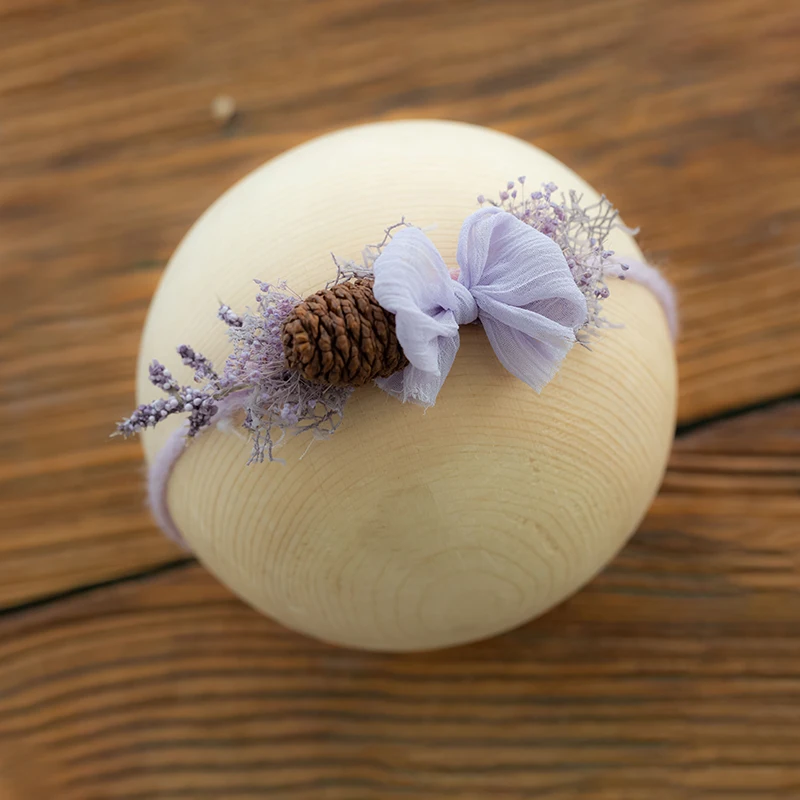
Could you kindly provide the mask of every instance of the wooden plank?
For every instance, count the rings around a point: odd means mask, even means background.
[[[0,497],[8,532],[0,541],[0,607],[141,570],[177,556],[158,536],[142,510],[138,445],[106,442],[108,428],[132,405],[134,358],[147,304],[169,254],[196,216],[227,186],[267,158],[322,131],[366,120],[419,116],[456,118],[496,127],[535,142],[568,163],[610,196],[643,231],[642,244],[667,270],[681,293],[685,332],[679,350],[681,382],[680,419],[685,422],[800,390],[800,328],[796,325],[800,288],[800,65],[795,55],[800,7],[790,0],[679,0],[619,0],[558,4],[512,0],[463,6],[414,0],[338,0],[334,3],[239,2],[225,5],[181,0],[135,0],[112,4],[98,0],[6,0],[0,7]],[[229,126],[213,120],[208,106],[220,92],[234,96],[240,112]]]
[[[290,633],[245,607],[196,565],[0,618],[0,750],[12,742],[17,759],[45,765],[60,800],[204,797],[459,798],[495,797],[618,800],[693,798],[787,800],[800,794],[800,529],[800,403],[707,427],[679,440],[662,493],[638,536],[588,588],[533,624],[491,641],[439,653],[395,657],[338,650]]]

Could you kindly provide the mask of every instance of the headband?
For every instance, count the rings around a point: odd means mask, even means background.
[[[602,315],[603,302],[609,295],[608,278],[631,279],[647,287],[661,303],[673,340],[677,334],[677,306],[672,288],[654,267],[636,260],[618,258],[604,243],[613,228],[623,228],[615,208],[604,198],[588,207],[574,191],[555,199],[557,187],[551,182],[528,194],[522,176],[500,192],[498,202],[478,196],[480,208],[465,219],[459,233],[455,269],[451,272],[426,232],[403,221],[386,229],[382,242],[365,248],[360,262],[335,260],[337,276],[328,286],[303,300],[285,285],[257,282],[256,306],[240,316],[225,304],[218,309],[218,318],[227,325],[233,349],[221,372],[187,344],[176,348],[183,363],[194,372],[194,386],[180,384],[163,364],[153,361],[149,369],[150,380],[165,396],[140,406],[117,426],[117,434],[128,436],[154,426],[171,415],[186,414],[184,425],[172,434],[150,468],[148,483],[149,502],[160,526],[174,541],[183,542],[167,506],[165,485],[188,439],[244,410],[243,425],[253,444],[249,463],[275,460],[275,450],[287,433],[310,433],[322,438],[333,434],[342,420],[345,404],[354,389],[374,381],[382,390],[404,402],[432,407],[459,350],[459,326],[480,323],[499,361],[513,375],[539,393],[552,379],[575,342],[587,346],[601,328],[613,327]]]

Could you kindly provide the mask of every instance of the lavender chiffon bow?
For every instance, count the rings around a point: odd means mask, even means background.
[[[554,377],[563,358],[575,342],[575,331],[587,321],[586,299],[576,285],[561,248],[552,239],[498,207],[481,208],[466,219],[460,233],[456,257],[461,271],[454,281],[436,247],[420,229],[408,227],[398,231],[374,263],[374,294],[380,305],[395,315],[398,339],[410,363],[402,372],[376,382],[383,390],[403,400],[432,406],[452,365],[459,346],[458,326],[480,320],[498,358],[508,371],[538,392]]]

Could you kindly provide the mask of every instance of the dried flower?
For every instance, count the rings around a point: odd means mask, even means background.
[[[331,387],[311,382],[286,367],[281,336],[282,323],[300,299],[285,287],[258,282],[257,308],[240,316],[223,304],[217,316],[228,325],[233,351],[227,360],[222,375],[217,373],[208,359],[188,345],[178,346],[177,351],[184,364],[194,370],[194,381],[203,387],[180,386],[165,367],[155,360],[150,367],[150,381],[168,396],[139,406],[130,417],[117,424],[117,433],[124,436],[132,435],[154,426],[172,414],[183,413],[188,415],[187,436],[194,437],[211,424],[219,410],[219,401],[235,392],[249,391],[245,406],[244,428],[249,431],[253,445],[251,461],[274,460],[274,450],[288,432],[299,433],[310,431],[320,438],[330,435],[340,424],[345,403],[353,389],[349,387]]]
[[[229,334],[235,348],[227,360],[221,382],[229,391],[248,388],[252,391],[247,402],[244,426],[251,434],[253,445],[251,461],[274,460],[273,450],[289,431],[295,433],[310,431],[319,437],[325,437],[334,432],[340,423],[344,406],[352,391],[351,387],[333,387],[310,382],[299,373],[286,367],[280,327],[300,298],[289,291],[285,284],[273,285],[257,281],[260,290],[255,311],[249,311],[241,317],[241,326],[230,327]]]
[[[218,311],[218,318],[231,327],[242,327],[242,319],[236,314],[235,314],[229,306],[222,304]]]
[[[149,427],[153,427],[168,416],[182,410],[183,405],[175,396],[166,399],[162,398],[156,400],[149,404],[140,405],[128,419],[124,420],[117,425],[117,433],[126,437],[140,432]]]
[[[344,406],[354,387],[337,387],[309,381],[298,372],[287,368],[282,339],[282,324],[301,298],[290,291],[284,283],[277,285],[256,281],[259,291],[255,298],[256,308],[240,315],[222,303],[216,316],[227,325],[233,349],[220,376],[208,359],[188,345],[179,345],[177,351],[184,365],[193,369],[195,382],[202,385],[202,389],[179,385],[163,365],[153,361],[150,370],[150,381],[169,396],[141,406],[128,418],[117,424],[117,434],[125,436],[133,435],[157,424],[168,416],[181,412],[188,414],[188,436],[192,437],[211,424],[219,410],[219,402],[232,393],[249,393],[244,403],[245,415],[243,426],[252,439],[252,453],[249,463],[275,459],[274,451],[288,433],[298,434],[308,432],[319,438],[330,436],[341,423]],[[408,226],[404,219],[385,230],[382,241],[363,250],[362,263],[335,260],[338,275],[328,286],[370,275],[373,264],[398,228]]]
[[[177,381],[173,379],[170,371],[164,366],[154,359],[149,368],[149,378],[151,383],[158,388],[162,389],[164,392],[169,393],[179,388]]]
[[[391,240],[393,235],[398,229],[406,227],[414,227],[402,217],[401,221],[385,229],[383,238],[380,242],[366,246],[362,252],[361,264],[352,260],[340,261],[335,256],[331,256],[337,269],[337,276],[326,284],[326,288],[360,278],[371,277],[373,264],[383,250]]]
[[[205,380],[212,381],[218,380],[218,377],[211,364],[203,355],[197,352],[188,345],[181,345],[176,349],[184,364],[192,368],[195,372],[194,378],[196,382],[201,383]]]
[[[206,392],[200,391],[190,387],[183,387],[179,394],[180,400],[183,404],[182,410],[189,414],[189,426],[187,434],[190,438],[194,436],[210,424],[218,409],[213,396]]]

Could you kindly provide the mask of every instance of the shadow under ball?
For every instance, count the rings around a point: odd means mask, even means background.
[[[178,462],[168,486],[168,502],[176,523],[203,564],[248,603],[292,629],[344,646],[391,651],[432,649],[481,639],[525,623],[572,594],[610,560],[639,525],[662,479],[673,435],[676,399],[676,366],[665,316],[654,295],[639,285],[612,279],[604,316],[623,327],[605,330],[590,350],[575,345],[554,380],[539,395],[503,369],[479,325],[462,327],[460,352],[434,408],[402,404],[372,386],[355,390],[338,433],[325,442],[294,436],[277,453],[285,462],[247,465],[251,445],[238,429],[210,430],[191,443]],[[174,254],[154,298],[144,330],[138,368],[138,403],[155,397],[146,368],[157,357],[177,376],[188,377],[174,348],[188,342],[221,367],[230,349],[224,324],[215,319],[219,299],[238,310],[254,303],[255,279],[285,282],[304,297],[336,276],[331,256],[357,260],[364,246],[381,240],[384,229],[403,218],[425,229],[452,269],[460,226],[481,193],[494,198],[509,180],[525,174],[528,188],[549,181],[597,199],[595,191],[561,163],[527,143],[487,129],[446,121],[405,121],[360,126],[320,137],[267,163],[236,184],[199,219]],[[178,420],[173,419],[144,435],[146,457],[151,461]],[[607,245],[621,256],[643,257],[631,236],[616,230]]]

